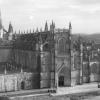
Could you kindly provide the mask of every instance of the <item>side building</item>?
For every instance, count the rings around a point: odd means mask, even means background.
[[[72,85],[76,85],[80,84],[80,85],[93,82],[99,82],[100,80],[99,76],[100,78],[100,43],[96,43],[95,41],[87,41],[87,42],[83,39],[79,37],[78,41],[74,41],[76,42],[72,44],[74,45],[73,48],[74,48],[72,54],[72,63],[73,61],[72,68],[73,70],[71,71],[72,75],[71,78],[72,76]]]

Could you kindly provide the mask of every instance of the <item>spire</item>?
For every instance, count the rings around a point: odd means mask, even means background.
[[[69,35],[73,34],[72,33],[72,26],[70,21],[69,23]]]
[[[55,23],[53,23],[53,26],[55,30]]]
[[[53,24],[53,19],[52,21],[52,26]]]
[[[33,32],[34,34],[34,30],[33,28]]]
[[[24,33],[25,35],[25,31],[24,29]]]
[[[9,33],[13,32],[13,28],[11,23],[10,21],[8,31]]]
[[[31,34],[31,30],[30,28],[30,32]]]
[[[36,32],[37,34],[39,31],[37,27]]]
[[[23,31],[21,31],[21,34],[23,34]]]
[[[11,40],[13,39],[13,28],[11,22],[9,23],[8,34],[9,34],[8,39]]]
[[[52,19],[52,22],[50,26],[50,31],[54,31],[55,28],[55,24]]]
[[[28,33],[28,28],[26,33],[27,35]]]
[[[72,29],[72,26],[70,21],[69,24],[69,29]]]
[[[52,24],[53,28],[55,28],[55,24],[52,19]]]
[[[44,31],[47,32],[48,30],[48,25],[46,20],[45,27]]]
[[[40,28],[40,32],[42,32],[42,28]]]
[[[1,14],[1,10],[0,12],[0,30],[1,30],[3,26],[2,25],[2,21]]]
[[[20,35],[20,31],[19,29],[19,33]]]

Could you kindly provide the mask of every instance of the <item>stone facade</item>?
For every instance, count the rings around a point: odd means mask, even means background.
[[[71,32],[70,34],[71,27],[70,26],[68,30],[64,29],[62,30],[60,29],[56,30],[55,35],[55,63],[56,71],[58,74],[59,84],[58,82],[59,86],[70,86],[71,84],[71,54],[70,50],[71,52],[70,48],[71,44],[69,43],[71,43],[70,36]],[[60,68],[62,70],[59,71]],[[58,70],[58,73],[57,71]]]
[[[0,43],[0,63],[1,83],[1,92],[4,91],[14,91],[22,89],[48,88],[52,88],[57,86],[74,86],[80,84],[88,83],[91,82],[95,82],[99,81],[100,71],[99,62],[99,58],[100,50],[90,43],[85,43],[79,40],[77,42],[75,47],[71,40],[71,32],[72,28],[70,23],[69,25],[69,29],[55,29],[55,24],[52,22],[51,26],[50,24],[51,29],[49,31],[48,28],[47,21],[45,27],[46,27],[44,32],[40,32],[24,34],[20,34],[14,35],[14,36],[13,40],[2,40]],[[5,83],[4,80],[5,79],[7,79]],[[8,84],[9,84],[7,88],[6,84]],[[3,81],[5,84],[6,85],[3,85]],[[56,78],[56,74],[58,75]],[[7,78],[6,77],[10,76]],[[7,80],[8,79],[11,81]]]
[[[70,48],[71,42],[71,36],[70,38],[71,30],[71,24],[69,24],[69,29],[55,29],[55,25],[52,21],[52,23],[50,26],[50,30],[48,30],[48,26],[46,21],[46,24],[44,32],[31,33],[25,34],[13,34],[15,38],[4,40],[2,40],[2,45],[0,44],[1,45],[0,54],[2,55],[0,59],[1,67],[2,68],[1,79],[2,79],[1,84],[1,91],[14,91],[22,89],[26,89],[45,88],[52,88],[56,86],[55,78],[55,74],[58,73],[58,79],[59,86],[71,86],[71,46]],[[9,31],[13,31],[11,24],[10,25]],[[6,84],[9,84],[7,88]],[[6,81],[5,83],[4,80],[5,79]],[[4,85],[2,85],[3,83],[4,81]],[[9,77],[10,78],[5,78],[7,77]],[[61,68],[61,70],[58,69]]]

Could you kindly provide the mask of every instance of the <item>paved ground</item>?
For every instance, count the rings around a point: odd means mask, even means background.
[[[76,94],[74,95],[79,94],[77,95],[81,94],[80,95],[87,93],[85,94],[90,93],[96,92],[100,93],[100,88],[98,88],[98,84],[96,83],[90,83],[88,84],[80,85],[72,87],[60,87],[57,89],[57,93],[53,94],[50,94],[54,96],[61,95],[69,95],[74,94],[72,95]]]
[[[10,92],[4,93],[0,93],[0,96],[6,96],[14,98],[17,97],[21,97],[22,98],[27,97],[42,96],[40,95],[44,96],[42,95],[46,96],[50,96],[54,97],[57,96],[55,97],[60,96],[65,96],[65,95],[69,97],[74,96],[72,97],[76,96],[80,97],[78,96],[82,97],[82,100],[100,100],[100,96],[97,95],[100,95],[100,88],[98,88],[98,84],[96,83],[90,83],[88,84],[80,85],[72,87],[59,87],[57,91],[57,93],[50,93],[49,94],[48,89],[44,89],[30,90],[24,91],[26,90],[22,91]]]
[[[48,89],[38,89],[34,90],[26,90],[16,91],[8,92],[0,93],[0,96],[8,96],[12,97],[16,96],[20,96],[33,95],[39,95],[48,93]]]
[[[93,97],[89,97],[83,100],[100,100],[100,96],[94,96],[96,97],[91,96]]]

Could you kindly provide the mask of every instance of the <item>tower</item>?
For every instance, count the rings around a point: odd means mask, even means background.
[[[55,70],[56,76],[55,74],[56,80],[55,85],[58,86],[71,86],[71,28],[72,30],[71,25],[71,23],[69,23],[69,28],[67,29],[56,29],[55,36],[54,35],[55,39],[55,66],[56,64],[55,69]],[[51,30],[55,28],[55,25],[52,21]]]
[[[45,27],[44,31],[47,32],[48,30],[48,25],[46,20]]]
[[[52,24],[50,26],[50,31],[53,32],[54,32],[55,26],[55,24],[52,20]]]

